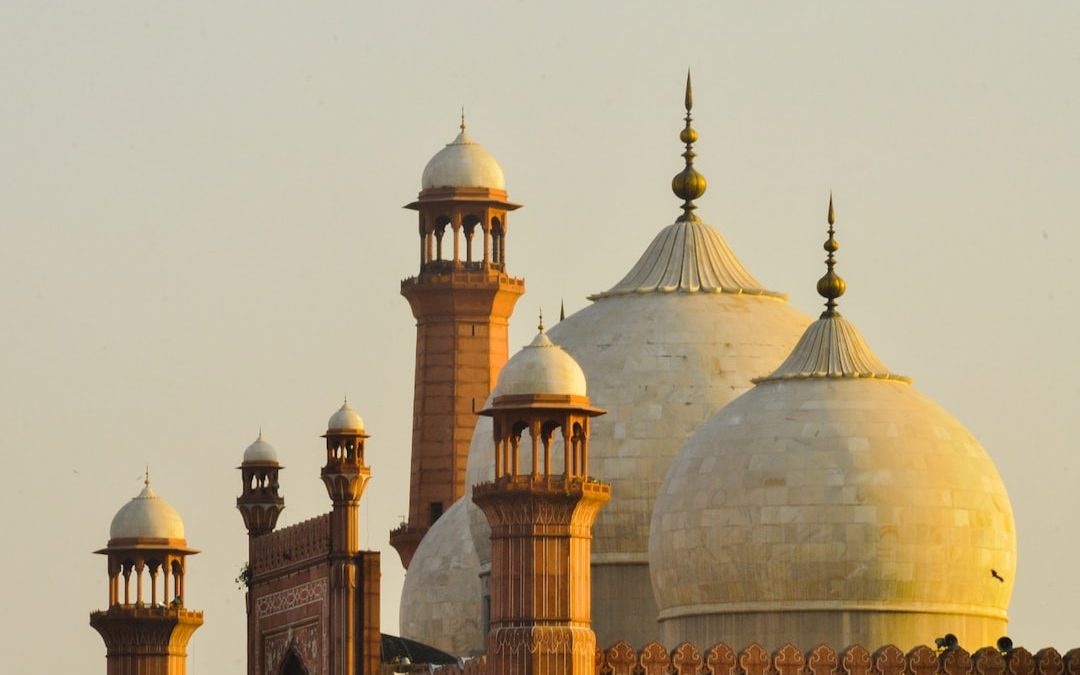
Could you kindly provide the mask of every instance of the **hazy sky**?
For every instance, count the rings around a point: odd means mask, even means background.
[[[459,106],[465,105],[470,131],[504,167],[511,199],[526,204],[509,219],[507,266],[528,281],[510,332],[513,351],[529,340],[538,306],[576,310],[621,277],[658,231],[680,212],[668,184],[679,168],[682,89],[687,66],[694,67],[699,166],[710,182],[698,213],[721,230],[753,274],[807,312],[817,312],[826,195],[836,191],[840,267],[850,289],[840,304],[884,360],[968,425],[992,455],[1010,491],[1018,529],[1020,559],[1009,634],[1028,648],[1080,645],[1074,600],[1080,595],[1080,463],[1074,425],[1080,409],[1080,322],[1076,316],[1080,238],[1080,2],[413,3],[395,2],[9,2],[0,5],[0,429],[4,602],[0,625],[6,672],[103,672],[104,648],[87,615],[106,604],[104,546],[113,513],[138,492],[144,464],[150,463],[154,487],[185,517],[189,543],[205,551],[190,562],[187,604],[206,611],[206,624],[191,641],[189,672],[195,675],[244,672],[244,597],[233,581],[246,557],[246,534],[233,502],[241,487],[237,462],[261,426],[283,459],[284,526],[327,510],[320,433],[345,392],[367,421],[373,479],[362,504],[362,543],[383,551],[383,628],[395,633],[402,571],[386,535],[406,511],[415,328],[398,282],[418,269],[415,214],[399,207],[415,198],[423,165],[456,133]]]

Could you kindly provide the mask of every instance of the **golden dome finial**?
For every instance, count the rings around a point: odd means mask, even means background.
[[[835,212],[833,204],[832,194],[830,192],[827,220],[829,225],[828,232],[829,237],[823,247],[827,254],[826,262],[827,273],[817,281],[817,290],[820,295],[827,299],[825,311],[821,314],[820,318],[838,317],[840,313],[836,311],[836,299],[842,296],[846,290],[846,282],[835,273],[835,253],[838,249],[839,245],[834,236]]]
[[[693,202],[705,193],[707,182],[703,175],[696,171],[693,166],[693,161],[696,155],[692,147],[698,136],[697,132],[691,126],[692,119],[691,114],[693,102],[692,88],[690,71],[688,69],[684,103],[686,110],[685,127],[680,133],[679,138],[687,147],[682,155],[685,159],[685,168],[672,179],[672,189],[676,196],[684,200],[682,207],[683,213],[676,222],[701,222],[699,218],[692,212],[697,208]]]
[[[539,315],[538,330],[539,334],[544,332],[544,327],[543,318],[542,305],[539,310]]]
[[[464,106],[462,106],[461,109],[460,123],[459,127],[461,132],[465,132],[466,128],[465,115]]]
[[[150,483],[150,479],[149,470],[148,464],[147,464],[145,469],[144,484],[145,487],[149,487]]]

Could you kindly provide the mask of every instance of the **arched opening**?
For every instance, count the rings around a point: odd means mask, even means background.
[[[465,242],[465,264],[466,268],[475,268],[473,257],[473,239],[476,230],[476,226],[481,223],[481,219],[475,215],[471,214],[465,216],[462,222],[462,226]]]
[[[570,442],[571,451],[569,457],[569,465],[567,468],[567,477],[579,477],[583,479],[587,478],[587,461],[585,443],[585,436],[583,428],[580,423],[575,422],[572,427],[571,444]]]
[[[172,595],[174,604],[180,607],[183,607],[183,568],[180,560],[173,560],[172,565],[173,591]]]
[[[505,249],[504,230],[503,225],[498,217],[491,218],[491,259],[493,264],[502,267],[505,265]]]
[[[443,261],[443,240],[447,227],[450,223],[449,217],[445,216],[440,216],[436,221],[435,225],[436,251],[435,261]]]
[[[546,479],[552,475],[552,444],[555,430],[559,428],[559,423],[554,420],[549,420],[544,422],[541,428],[541,436],[543,447],[543,475]]]
[[[521,453],[521,446],[522,436],[525,431],[529,429],[529,423],[523,420],[519,420],[512,425],[511,446],[511,455],[508,463],[509,469],[508,473],[513,476],[520,475]]]
[[[308,675],[309,671],[304,665],[302,660],[295,649],[290,649],[284,660],[280,671],[280,675]]]

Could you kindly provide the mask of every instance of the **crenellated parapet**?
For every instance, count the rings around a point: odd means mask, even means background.
[[[940,650],[921,645],[906,652],[893,645],[886,645],[871,651],[858,644],[839,649],[823,644],[806,651],[789,643],[771,653],[755,642],[738,652],[722,642],[705,649],[685,641],[669,651],[660,642],[651,642],[637,649],[622,640],[605,649],[595,649],[595,675],[1080,675],[1080,648],[1072,649],[1063,654],[1051,647],[1041,649],[1034,653],[1022,647],[1003,649],[986,646],[971,653],[960,647]],[[438,669],[439,675],[489,675],[487,656],[465,662],[464,667],[454,665]]]
[[[326,513],[321,515],[275,531],[255,539],[252,548],[251,570],[253,575],[258,576],[282,572],[309,565],[312,561],[326,558],[330,551],[330,514]]]

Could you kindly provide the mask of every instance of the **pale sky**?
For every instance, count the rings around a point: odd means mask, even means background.
[[[657,232],[680,213],[669,180],[681,167],[682,89],[687,66],[694,68],[698,166],[710,182],[697,213],[720,229],[751,272],[802,310],[817,314],[826,195],[836,192],[839,268],[850,287],[840,306],[886,363],[967,424],[988,450],[1011,492],[1020,554],[1009,631],[1018,645],[1065,649],[1080,645],[1074,602],[1080,595],[1080,463],[1074,425],[1080,408],[1080,324],[1075,311],[1080,283],[1080,2],[703,2],[699,3],[19,2],[0,7],[0,452],[3,463],[4,611],[0,623],[6,672],[104,672],[104,647],[87,614],[106,605],[104,547],[112,514],[140,490],[144,464],[149,464],[155,489],[185,517],[189,543],[205,552],[191,560],[186,603],[207,613],[190,645],[189,674],[244,672],[244,596],[233,581],[246,557],[246,535],[235,503],[240,455],[262,427],[283,458],[284,526],[328,510],[319,435],[345,393],[367,421],[373,478],[362,505],[362,544],[383,550],[383,632],[396,633],[402,569],[386,535],[406,512],[415,326],[398,284],[417,270],[416,215],[399,207],[415,198],[424,163],[455,135],[461,105],[473,136],[501,161],[511,199],[526,205],[509,218],[507,266],[528,283],[511,328],[512,352],[529,341],[540,304],[554,315],[562,297],[570,313],[622,277]]]

